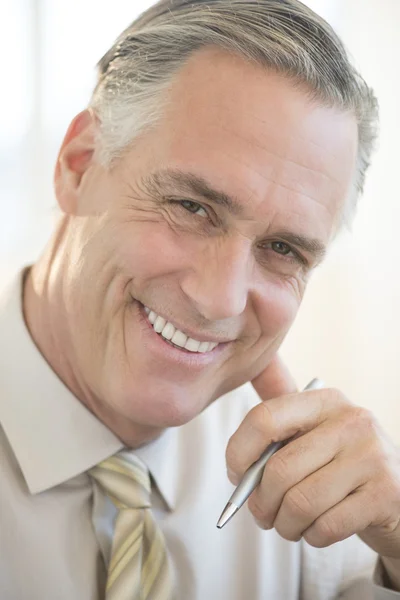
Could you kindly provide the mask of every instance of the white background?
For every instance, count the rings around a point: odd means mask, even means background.
[[[398,138],[400,131],[400,0],[308,0],[308,4],[331,22],[341,35],[365,78],[374,87],[381,104],[381,131],[380,142],[352,232],[341,236],[322,268],[315,274],[296,323],[283,347],[283,354],[301,386],[317,375],[333,386],[341,388],[355,402],[371,408],[395,440],[400,442],[400,315],[400,274],[399,223],[400,219]],[[32,262],[45,244],[51,230],[56,209],[52,188],[52,172],[58,147],[71,118],[87,104],[95,79],[95,64],[117,36],[151,1],[129,0],[0,0],[0,217],[0,288],[21,264]]]

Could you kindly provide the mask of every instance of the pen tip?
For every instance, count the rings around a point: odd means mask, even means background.
[[[236,512],[237,512],[238,508],[234,503],[228,502],[228,503],[224,509],[217,523],[217,528],[221,529],[233,516]]]

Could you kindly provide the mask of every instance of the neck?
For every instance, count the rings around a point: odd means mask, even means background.
[[[75,356],[68,326],[67,312],[65,306],[62,283],[66,270],[62,256],[66,256],[66,234],[68,227],[68,219],[64,217],[58,225],[55,233],[45,251],[35,265],[29,269],[24,279],[23,288],[23,310],[26,326],[36,346],[52,369],[75,397],[116,435],[126,447],[136,448],[156,439],[163,430],[131,422],[117,412],[102,399],[93,394],[86,382]]]

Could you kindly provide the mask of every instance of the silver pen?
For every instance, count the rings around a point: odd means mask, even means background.
[[[222,528],[236,513],[261,481],[265,465],[275,452],[276,452],[285,444],[285,440],[271,443],[262,454],[258,460],[251,465],[245,473],[241,481],[238,485],[230,498],[219,519],[217,525],[218,528]],[[316,378],[311,381],[304,389],[304,391],[322,388],[324,385],[322,381]]]

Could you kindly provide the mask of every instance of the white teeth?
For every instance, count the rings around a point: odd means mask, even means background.
[[[154,329],[157,333],[161,333],[163,330],[167,322],[165,319],[159,316],[156,319],[156,320],[153,325]]]
[[[198,352],[204,353],[208,351],[210,343],[208,342],[202,342],[199,347],[198,350]]]
[[[201,343],[200,342],[195,340],[192,338],[188,338],[186,343],[185,345],[185,349],[186,349],[193,352],[197,352]]]
[[[178,330],[176,330],[172,338],[171,337],[171,342],[183,348],[184,348],[187,340],[188,339],[186,335],[182,332]]]
[[[181,331],[176,329],[174,325],[148,308],[149,307],[143,307],[148,317],[149,322],[153,325],[154,330],[164,338],[177,346],[181,347],[191,352],[205,353],[213,350],[219,344],[215,342],[201,342],[189,337]]]
[[[167,340],[171,340],[176,330],[174,326],[170,323],[168,322],[165,326],[161,333],[162,336]]]

